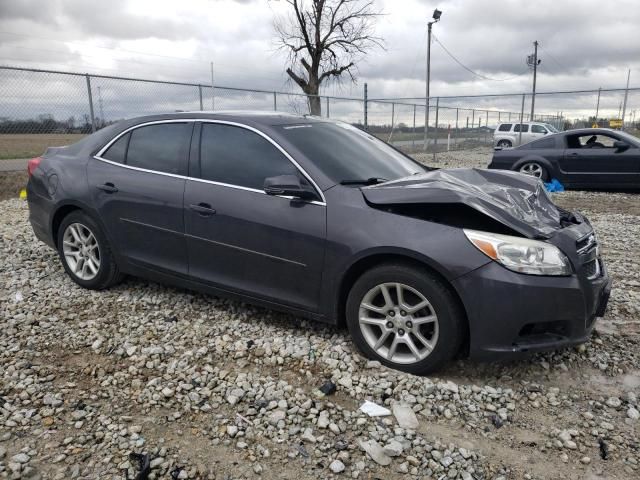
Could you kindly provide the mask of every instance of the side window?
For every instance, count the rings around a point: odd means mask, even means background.
[[[599,134],[597,135],[584,135],[579,137],[580,144],[581,148],[613,148],[613,144],[618,139],[605,135]]]
[[[128,141],[129,141],[130,133],[121,136],[121,137],[108,148],[106,152],[103,153],[102,157],[108,160],[119,163],[124,163],[125,161],[126,152]]]
[[[203,123],[200,148],[201,178],[231,185],[241,186],[254,189],[263,190],[265,178],[274,176],[299,173],[298,169],[271,143],[256,133],[240,127],[221,124]]]
[[[549,138],[545,138],[534,141],[528,144],[528,148],[531,149],[550,149],[555,148],[555,138],[553,137],[547,137]]]
[[[524,133],[528,132],[529,128],[529,125],[527,124],[516,124],[514,128],[514,132],[518,132],[522,131]]]
[[[192,127],[192,123],[162,123],[164,124],[149,125],[132,130],[126,157],[126,164],[131,166],[168,173],[179,174],[183,172]]]
[[[498,130],[503,132],[507,132],[511,130],[512,124],[510,123],[506,123],[508,124],[502,124],[500,125]]]
[[[539,125],[532,125],[531,128],[532,133],[545,134],[547,133],[547,131],[543,126]]]

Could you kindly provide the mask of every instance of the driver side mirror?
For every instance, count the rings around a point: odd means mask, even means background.
[[[618,140],[613,143],[613,147],[615,148],[616,152],[617,153],[622,152],[626,150],[630,147],[626,142]]]
[[[317,195],[314,189],[310,186],[302,184],[299,177],[296,175],[279,175],[281,176],[267,177],[264,182],[264,190],[266,194],[271,195],[290,196],[305,200],[312,200],[317,199]]]

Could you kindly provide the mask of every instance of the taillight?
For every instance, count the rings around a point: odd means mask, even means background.
[[[27,170],[29,177],[31,177],[33,173],[39,165],[42,159],[41,157],[37,157],[33,158],[28,161]]]

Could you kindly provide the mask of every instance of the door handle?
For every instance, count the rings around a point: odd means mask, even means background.
[[[569,153],[569,156],[573,157],[577,157],[578,155],[578,153],[574,152],[573,153]]]
[[[198,204],[192,204],[190,205],[190,209],[196,211],[199,215],[204,216],[210,216],[216,213],[216,210],[211,207],[211,205],[203,202],[202,202]]]
[[[118,192],[118,188],[112,183],[108,182],[102,185],[98,185],[97,188],[104,191],[108,193],[114,193]]]

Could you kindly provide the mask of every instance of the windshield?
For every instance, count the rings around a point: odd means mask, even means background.
[[[545,124],[545,127],[550,131],[554,133],[559,133],[559,130],[554,127],[554,126],[549,124]]]
[[[357,128],[345,123],[319,123],[283,126],[280,134],[315,164],[324,173],[335,182],[354,181],[371,179],[392,180],[427,171],[420,164],[398,152],[382,141],[371,135]]]

